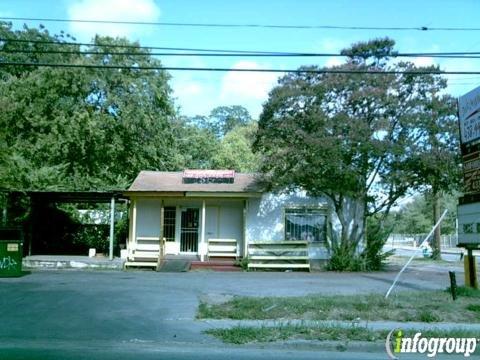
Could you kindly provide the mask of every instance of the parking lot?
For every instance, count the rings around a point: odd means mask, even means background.
[[[0,332],[0,349],[13,347],[24,348],[39,346],[46,349],[75,348],[102,348],[162,344],[166,345],[174,343],[221,346],[218,341],[201,333],[202,327],[196,326],[195,316],[200,296],[213,298],[228,295],[271,296],[295,296],[315,293],[330,294],[350,294],[386,291],[396,273],[392,272],[366,273],[332,273],[328,272],[308,273],[287,272],[277,273],[258,272],[238,273],[199,272],[177,273],[158,273],[150,271],[37,271],[20,278],[0,278],[0,306],[2,310]],[[448,283],[447,269],[426,267],[409,269],[399,286],[399,290],[432,289],[444,289]]]

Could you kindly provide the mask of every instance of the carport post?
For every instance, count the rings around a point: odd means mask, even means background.
[[[3,226],[5,226],[6,228],[8,221],[8,211],[7,213],[8,205],[8,194],[5,194],[4,197],[4,207],[2,212],[2,216]]]
[[[201,239],[200,254],[200,258],[201,262],[203,262],[205,257],[205,251],[206,247],[205,242],[205,228],[206,208],[206,204],[204,199],[202,202],[201,221]]]
[[[113,196],[111,199],[110,218],[110,227],[109,246],[109,259],[113,261],[113,252],[114,232],[114,228],[115,208],[115,199]]]

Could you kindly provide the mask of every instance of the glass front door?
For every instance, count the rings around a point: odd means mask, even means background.
[[[198,250],[198,240],[199,236],[198,232],[199,228],[199,208],[186,208],[182,209],[181,216],[181,227],[180,250],[182,252],[192,252],[196,253]]]

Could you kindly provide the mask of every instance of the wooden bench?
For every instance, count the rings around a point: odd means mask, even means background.
[[[161,246],[159,237],[137,237],[136,240],[135,248],[131,250],[131,254],[127,260],[124,265],[125,268],[132,267],[150,267],[154,268],[158,270],[165,253],[164,248],[165,245]]]
[[[248,265],[248,269],[304,269],[310,271],[310,265],[308,247],[308,241],[253,241],[248,244],[248,257],[249,261]]]
[[[208,239],[207,250],[207,255],[209,259],[212,257],[229,257],[237,259],[238,257],[238,244],[236,239]]]

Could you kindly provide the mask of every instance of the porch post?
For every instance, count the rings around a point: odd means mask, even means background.
[[[165,252],[164,231],[164,201],[162,198],[161,202],[160,215],[160,221],[159,242],[159,252],[157,262],[157,266],[156,271],[159,271],[161,267],[164,260]]]
[[[248,250],[247,231],[247,219],[248,203],[248,199],[243,200],[243,254],[242,254],[244,258],[248,257]]]
[[[201,229],[202,227],[201,234],[201,238],[200,255],[200,259],[202,263],[204,261],[205,253],[205,227],[206,209],[206,205],[205,200],[202,200],[202,204],[201,223]]]
[[[3,226],[6,227],[8,222],[8,200],[9,198],[8,193],[5,193],[4,198],[4,206],[3,210],[2,215]]]
[[[160,217],[160,231],[159,233],[160,243],[161,245],[164,235],[164,201],[162,198],[161,202]]]
[[[137,203],[136,199],[132,199],[132,217],[131,236],[129,240],[128,253],[128,257],[132,259],[133,259],[133,251],[135,247],[136,239],[136,230],[137,210],[136,203]]]
[[[109,259],[113,261],[113,250],[114,234],[114,230],[115,210],[115,199],[113,195],[111,199],[110,218],[110,228],[109,247]]]

